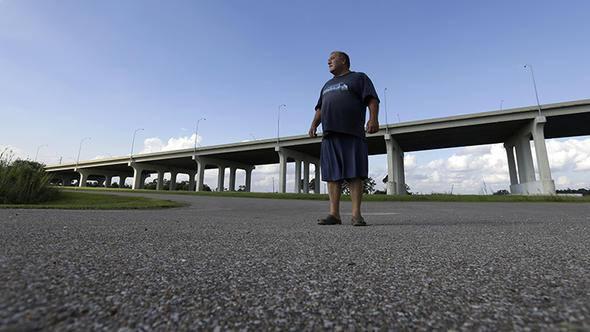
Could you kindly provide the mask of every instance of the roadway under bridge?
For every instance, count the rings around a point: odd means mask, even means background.
[[[408,152],[488,144],[503,143],[506,150],[511,185],[510,190],[512,194],[534,195],[539,194],[548,195],[555,194],[555,186],[551,174],[545,139],[590,135],[590,99],[543,105],[526,107],[417,121],[383,125],[378,132],[367,136],[369,155],[387,155],[387,167],[388,171],[387,194],[405,194],[404,153]],[[292,136],[279,138],[153,153],[80,162],[76,164],[50,165],[45,168],[55,180],[68,187],[75,179],[78,186],[86,186],[88,180],[96,180],[104,186],[110,186],[114,177],[119,177],[119,184],[124,183],[127,178],[133,178],[132,190],[143,188],[146,178],[157,172],[157,189],[162,191],[164,174],[171,173],[170,190],[175,190],[177,174],[182,173],[189,175],[189,190],[203,191],[204,169],[218,169],[218,190],[223,190],[225,183],[225,169],[230,168],[229,191],[236,190],[236,169],[246,170],[244,189],[250,192],[252,173],[257,165],[279,164],[279,192],[286,192],[287,163],[295,162],[295,192],[319,192],[320,181],[315,181],[315,188],[309,188],[311,163],[315,165],[315,179],[320,178],[320,152],[321,136],[313,138],[306,136]],[[537,161],[538,177],[535,173],[533,158]],[[535,148],[534,157],[531,148],[531,140]]]

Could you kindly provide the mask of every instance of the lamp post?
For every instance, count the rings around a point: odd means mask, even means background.
[[[48,145],[46,144],[44,144],[39,146],[38,145],[34,161],[36,162],[38,157],[39,152],[42,147],[47,147]]]
[[[196,124],[195,131],[194,147],[194,151],[196,151],[197,147],[198,131],[199,124],[201,120],[205,121],[207,119],[205,118],[199,118]]]
[[[82,144],[85,140],[89,140],[92,138],[90,137],[83,137],[85,138],[81,139],[79,146],[79,150],[78,152],[76,164],[76,168],[78,167],[81,150]]]
[[[384,88],[384,93],[383,91],[384,99],[384,108],[385,114],[386,130],[386,134],[389,134],[388,121],[387,104],[387,88],[388,87]]]
[[[530,64],[525,64],[524,66],[525,70],[526,68],[530,68],[530,71],[534,88],[537,104],[538,108],[539,116],[541,116],[541,108],[538,94],[537,89],[536,83],[534,75],[533,66]]]
[[[503,106],[504,100],[501,100],[500,105],[500,111],[502,111],[503,110]]]
[[[134,148],[135,137],[136,137],[137,132],[145,130],[143,128],[139,128],[135,130],[133,135],[131,147],[130,156],[130,161],[132,161],[133,152]]]
[[[277,127],[277,146],[279,145],[280,129],[280,114],[283,107],[286,111],[286,105],[284,104],[282,104],[278,106]]]

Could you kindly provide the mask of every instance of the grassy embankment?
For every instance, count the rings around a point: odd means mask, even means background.
[[[581,197],[563,196],[534,196],[512,195],[455,195],[434,194],[430,195],[396,195],[392,196],[384,195],[364,195],[363,201],[421,201],[444,202],[561,202],[584,203],[590,203],[590,196]],[[321,200],[328,200],[328,196],[324,194],[317,195],[313,194],[277,193],[237,192],[203,192],[175,191],[135,190],[115,188],[94,188],[88,187],[84,188],[72,187],[66,189],[71,190],[93,192],[122,192],[142,194],[181,195],[192,195],[222,197],[246,197],[253,198],[286,199]],[[350,200],[349,196],[343,195],[342,200]]]
[[[45,170],[43,164],[34,161],[17,159],[13,161],[13,153],[6,149],[0,152],[0,208],[39,208],[74,209],[126,209],[157,208],[183,206],[184,204],[168,200],[107,194],[103,193],[75,192],[64,192],[49,184],[51,177]]]
[[[183,206],[185,204],[169,200],[163,200],[144,197],[115,195],[103,193],[77,192],[61,192],[57,198],[45,202],[30,204],[0,204],[0,208],[54,209],[97,209],[101,210],[108,209],[139,209],[162,208],[166,208]]]

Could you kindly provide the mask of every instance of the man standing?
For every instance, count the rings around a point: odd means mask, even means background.
[[[320,225],[333,225],[342,223],[339,210],[342,182],[347,181],[350,189],[352,205],[352,225],[357,226],[367,226],[361,214],[361,204],[363,189],[363,180],[368,177],[368,150],[365,133],[376,133],[379,128],[378,118],[379,100],[371,80],[364,73],[350,71],[350,58],[345,52],[335,51],[330,54],[328,61],[329,70],[334,76],[323,87],[317,104],[315,108],[315,114],[309,132],[309,137],[315,137],[317,128],[321,122],[323,131],[323,137],[321,147],[321,176],[323,181],[327,181],[330,203],[330,213],[326,218],[318,220]],[[367,106],[370,112],[369,119],[365,127],[366,111]]]

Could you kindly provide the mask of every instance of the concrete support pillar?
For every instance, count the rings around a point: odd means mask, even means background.
[[[204,183],[204,172],[206,167],[206,163],[202,160],[201,159],[197,159],[197,180],[196,191],[203,191]]]
[[[295,193],[301,193],[301,167],[302,161],[298,159],[296,159],[295,162],[295,184],[294,189]]]
[[[236,191],[235,185],[236,179],[236,167],[232,167],[234,166],[230,167],[230,172],[229,187],[229,191]]]
[[[63,176],[62,179],[62,186],[71,186],[72,182],[72,177],[70,176]]]
[[[516,154],[518,167],[519,181],[521,184],[535,181],[535,176],[532,156],[529,137],[528,135],[524,135],[518,138],[516,146]]]
[[[308,161],[304,161],[303,164],[303,192],[307,194],[309,194],[309,184],[310,178],[309,174],[310,170],[310,164]]]
[[[105,182],[104,184],[106,188],[107,188],[111,187],[112,183],[112,176],[110,175],[106,175],[105,178]]]
[[[177,179],[178,172],[174,171],[171,171],[171,177],[170,181],[169,190],[172,191],[176,190],[177,182],[176,183]]]
[[[189,181],[188,190],[191,191],[202,191],[202,184],[203,178],[202,176],[200,177],[201,181],[201,186],[199,190],[198,183],[195,186],[195,176],[197,172],[195,171],[190,171],[189,173],[188,171]]]
[[[161,171],[161,170],[157,172],[157,177],[156,190],[163,190],[164,180],[164,171]]]
[[[540,180],[551,180],[551,174],[550,167],[548,159],[547,152],[544,135],[544,126],[546,122],[545,117],[537,117],[534,122],[532,129],[532,135],[535,148],[535,151]]]
[[[279,193],[285,193],[286,191],[287,162],[287,158],[286,154],[282,151],[278,150],[279,158]]]
[[[405,171],[404,160],[404,152],[403,152],[400,147],[399,152],[396,156],[397,156],[397,160],[396,165],[397,165],[395,175],[396,176],[397,192],[398,195],[406,195]]]
[[[118,184],[121,189],[125,184],[126,178],[128,177],[124,176],[119,176],[119,182]]]
[[[555,195],[555,184],[551,177],[551,172],[546,149],[544,133],[544,126],[546,122],[546,118],[542,116],[538,116],[527,125],[517,132],[505,144],[508,160],[511,184],[510,189],[512,194],[537,195]],[[539,179],[536,178],[530,144],[531,136],[535,147],[535,153],[539,175]],[[514,164],[513,147],[515,147],[516,153],[516,168]],[[516,174],[518,175],[518,180]]]
[[[132,188],[133,190],[140,189],[143,187],[142,183],[145,179],[143,176],[143,168],[137,165],[132,165],[134,171]]]
[[[145,181],[146,181],[149,176],[150,178],[152,173],[143,173],[142,176],[141,180],[140,189],[144,189],[145,187]]]
[[[511,185],[515,185],[518,184],[518,178],[515,160],[514,151],[514,147],[506,144],[504,146],[506,150],[509,170],[510,182]]]
[[[205,169],[208,165],[201,159],[197,159],[197,186],[195,190],[198,191],[203,191],[203,186],[205,183]]]
[[[386,135],[385,138],[387,154],[388,180],[386,186],[387,195],[392,195],[396,194],[401,195],[406,195],[405,183],[404,160],[404,153],[399,145],[391,135]]]
[[[552,179],[545,141],[544,132],[544,126],[546,122],[546,117],[537,117],[534,121],[531,129],[535,151],[539,176],[539,180],[541,187],[540,189],[542,194],[556,195],[555,185]]]
[[[217,180],[218,186],[218,192],[223,192],[224,190],[225,171],[225,167],[223,166],[218,166],[218,182]]]
[[[320,163],[316,163],[315,166],[315,175],[314,188],[314,192],[315,194],[319,194],[320,192],[321,184],[321,180]]]
[[[82,171],[78,171],[80,176],[78,186],[81,187],[85,187],[87,186],[87,182],[89,174],[86,172]]]
[[[250,192],[251,190],[251,179],[252,179],[251,175],[254,168],[250,168],[245,170],[246,174],[245,179],[245,190],[246,192]]]

